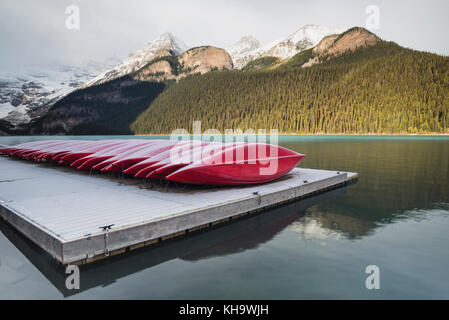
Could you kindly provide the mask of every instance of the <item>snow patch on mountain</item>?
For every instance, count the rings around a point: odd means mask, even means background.
[[[109,70],[100,74],[83,85],[82,87],[87,87],[103,83],[130,73],[139,69],[152,60],[156,56],[158,52],[165,51],[171,52],[175,55],[179,55],[187,50],[188,46],[174,35],[168,32],[162,34],[159,38],[151,42],[144,48],[135,52],[130,54],[128,58],[120,64]]]
[[[0,120],[4,120],[14,126],[25,124],[46,112],[42,106],[47,107],[74,90],[105,82],[127,74],[139,69],[162,52],[169,52],[175,56],[185,52],[188,48],[182,41],[170,33],[164,33],[159,38],[148,44],[145,48],[130,54],[128,58],[124,60],[113,58],[108,59],[103,63],[91,61],[78,66],[58,65],[44,65],[28,67],[17,73],[0,75]]]
[[[245,54],[249,52],[260,48],[261,46],[260,42],[257,39],[250,35],[248,35],[243,37],[237,42],[231,46],[225,48],[225,49],[231,56],[232,57],[240,56]]]
[[[14,126],[27,123],[35,117],[39,116],[39,109],[44,106],[66,95],[99,73],[110,68],[118,63],[119,59],[112,57],[101,63],[90,61],[77,66],[60,65],[49,65],[29,66],[14,74],[3,73],[0,77],[0,119],[8,122]]]
[[[291,57],[300,52],[314,47],[325,37],[332,34],[339,34],[346,30],[343,29],[331,28],[323,26],[309,24],[304,26],[295,32],[287,36],[257,48],[251,50],[239,52],[238,50],[234,50],[234,54],[230,53],[234,63],[235,68],[240,69],[244,67],[247,63],[260,57],[269,56],[273,56],[278,57],[284,60]]]

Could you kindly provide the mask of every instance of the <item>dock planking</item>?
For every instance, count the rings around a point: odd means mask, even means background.
[[[266,184],[240,187],[223,187],[181,186],[125,177],[121,175],[108,175],[97,173],[81,172],[69,167],[20,161],[6,157],[0,157],[0,216],[62,264],[78,264],[87,263],[203,229],[211,226],[299,199],[340,187],[357,179],[357,173],[297,168],[281,179]]]

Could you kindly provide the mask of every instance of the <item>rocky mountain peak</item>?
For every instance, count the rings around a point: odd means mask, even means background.
[[[274,56],[279,58],[284,59],[291,57],[297,53],[314,47],[325,37],[334,34],[338,34],[344,31],[343,29],[339,29],[331,28],[324,26],[309,24],[302,27],[296,31],[285,38],[274,42],[271,48],[266,51],[265,56]]]
[[[359,27],[355,27],[348,30],[336,38],[327,51],[326,54],[331,55],[338,55],[343,53],[349,50],[353,51],[360,47],[372,46],[381,41],[381,39],[371,32],[363,28]]]
[[[251,35],[246,35],[248,36],[243,36],[241,39],[231,46],[227,47],[226,50],[232,56],[230,57],[235,57],[239,55],[241,55],[247,52],[260,48],[261,45],[259,41]]]
[[[177,56],[169,55],[161,56],[152,60],[135,74],[133,76],[136,80],[143,81],[154,81],[177,80],[181,79],[189,75],[196,74],[203,74],[216,69],[220,70],[223,69],[233,70],[233,63],[229,54],[223,49],[210,46],[203,46],[192,48]]]
[[[188,46],[171,33],[165,32],[156,39],[148,44],[145,48],[142,49],[130,54],[126,60],[112,69],[100,74],[82,86],[82,88],[103,83],[130,73],[138,70],[157,57],[169,54],[170,55],[178,55],[187,50]]]
[[[322,56],[327,55],[339,55],[349,50],[353,51],[360,47],[372,46],[382,40],[374,34],[367,30],[363,28],[359,27],[355,27],[350,29],[339,35],[332,35],[324,38],[313,50],[314,53]]]
[[[323,57],[328,59],[333,56],[338,56],[348,51],[353,51],[361,47],[373,46],[382,40],[374,34],[364,28],[358,27],[354,27],[340,34],[332,35],[323,38],[317,46],[313,50],[314,57],[304,64],[303,67],[308,67],[318,63],[323,59]]]
[[[147,51],[151,51],[155,49],[166,49],[173,50],[174,54],[177,55],[182,53],[188,49],[188,46],[181,40],[169,32],[165,32],[159,36],[159,38],[149,43],[147,47]]]
[[[226,69],[233,70],[233,65],[232,58],[226,50],[210,46],[203,46],[201,47],[193,48],[187,51],[179,57],[179,62],[185,70],[191,70],[191,73],[199,73],[203,74],[214,69]]]
[[[228,49],[234,62],[234,67],[240,69],[246,65],[247,63],[260,57],[271,56],[284,60],[291,57],[300,52],[314,47],[326,36],[343,32],[345,30],[310,24],[308,24],[285,37],[269,43],[263,46],[249,50],[233,51],[240,41]]]

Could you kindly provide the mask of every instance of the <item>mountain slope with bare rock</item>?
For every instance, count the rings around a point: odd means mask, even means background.
[[[304,64],[303,67],[309,67],[315,64],[332,58],[333,57],[341,55],[348,52],[351,52],[361,47],[366,47],[373,46],[382,40],[374,34],[363,28],[354,27],[339,35],[333,35],[325,37],[312,51],[313,57],[311,57],[309,61]]]
[[[239,49],[250,47],[249,44],[251,40],[243,39],[238,42],[234,45],[228,48],[229,51],[234,62],[235,68],[240,69],[244,67],[250,62],[262,57],[276,57],[282,60],[288,59],[298,53],[314,47],[325,37],[329,35],[338,34],[344,31],[343,29],[333,28],[322,26],[309,24],[304,26],[295,32],[285,37],[261,46],[257,46],[253,40],[254,48],[251,50],[245,50]]]
[[[182,53],[188,49],[187,45],[172,34],[167,32],[163,34],[158,38],[150,43],[144,48],[134,53],[131,53],[127,59],[112,69],[100,74],[91,80],[82,85],[81,88],[90,87],[88,86],[97,85],[112,80],[137,71],[143,67],[149,62],[162,56],[172,55],[175,56]]]
[[[178,56],[171,54],[162,55],[152,60],[140,69],[130,75],[134,78],[143,81],[159,81],[174,80],[176,81],[193,74],[203,74],[212,70],[233,69],[233,63],[229,54],[223,49],[207,46],[203,46],[190,49]]]
[[[17,73],[2,73],[0,76],[0,128],[7,128],[19,130],[26,127],[32,120],[40,117],[45,114],[50,107],[58,100],[101,72],[108,69],[120,61],[114,56],[102,62],[90,61],[79,65],[73,66],[57,64],[53,65],[41,65],[23,66],[21,70]]]
[[[392,42],[383,41],[364,28],[353,28],[341,34],[329,36],[320,41],[316,47],[304,50],[290,58],[279,62],[276,57],[260,57],[241,70],[217,72],[210,72],[200,76],[188,77],[164,90],[138,118],[132,125],[133,132],[140,134],[168,133],[177,128],[190,128],[193,121],[200,120],[203,130],[216,129],[222,132],[227,129],[265,129],[276,128],[282,133],[309,134],[358,133],[426,133],[430,132],[449,133],[449,57],[404,48]]]
[[[394,43],[382,40],[370,31],[357,27],[344,32],[318,26],[308,25],[285,38],[261,47],[253,37],[244,38],[235,46],[226,50],[210,46],[197,47],[185,50],[172,35],[164,35],[114,68],[101,74],[53,104],[46,113],[30,121],[29,134],[97,134],[168,133],[177,128],[190,128],[193,120],[201,120],[203,127],[217,129],[276,128],[285,133],[402,133],[449,132],[449,95],[447,88],[449,61],[447,57],[403,48]],[[10,133],[14,130],[0,120],[0,131]],[[11,101],[16,104],[23,100],[11,95]],[[31,84],[23,88],[31,92],[37,89]],[[241,68],[242,57],[247,58],[245,67]]]
[[[151,54],[153,58],[137,69],[118,77],[108,80],[98,77],[95,82],[87,84],[59,101],[41,118],[35,122],[31,130],[32,134],[131,134],[129,125],[150,105],[153,99],[172,83],[191,75],[200,75],[215,70],[233,70],[233,64],[230,56],[225,50],[209,46],[204,46],[190,49],[179,55],[171,48],[163,47],[158,50],[153,50]],[[125,70],[123,67],[116,70]]]

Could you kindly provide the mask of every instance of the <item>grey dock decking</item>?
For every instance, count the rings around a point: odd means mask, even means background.
[[[125,179],[96,173],[92,175],[65,167],[21,161],[5,157],[0,157],[0,215],[28,238],[63,264],[90,262],[106,256],[149,244],[249,213],[261,210],[338,187],[357,179],[357,174],[353,173],[297,168],[280,180],[260,185],[228,188],[212,188],[188,186],[181,189],[174,186],[168,187],[138,179],[129,178]]]

